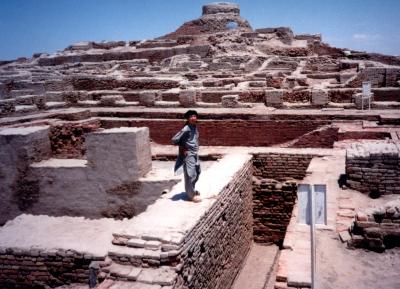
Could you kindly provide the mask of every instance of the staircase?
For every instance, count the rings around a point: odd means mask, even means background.
[[[135,237],[119,236],[114,233],[113,248],[109,251],[105,261],[99,263],[99,271],[97,277],[100,283],[94,288],[99,289],[117,289],[121,288],[132,289],[172,289],[178,280],[178,272],[181,267],[180,262],[180,252],[179,247],[175,244],[162,242],[157,240],[146,240]]]

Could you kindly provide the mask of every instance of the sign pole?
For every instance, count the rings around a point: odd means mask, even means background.
[[[310,220],[311,241],[311,287],[312,289],[316,289],[315,285],[316,271],[316,253],[315,226],[315,204],[316,206],[314,187],[313,185],[310,185],[310,192],[311,196],[310,197],[311,202],[310,215],[311,213]]]

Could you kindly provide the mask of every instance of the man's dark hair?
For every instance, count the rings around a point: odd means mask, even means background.
[[[189,110],[184,114],[184,118],[187,119],[188,119],[193,115],[199,116],[198,115],[197,111],[193,110]]]

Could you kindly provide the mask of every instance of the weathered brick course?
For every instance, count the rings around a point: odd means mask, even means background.
[[[87,283],[89,276],[89,264],[93,261],[104,260],[104,256],[92,256],[86,255],[86,257],[81,253],[71,250],[62,250],[62,249],[51,251],[34,249],[30,250],[24,250],[17,248],[0,248],[0,288],[46,288],[45,284],[50,287],[54,287],[72,283]]]
[[[253,179],[253,219],[254,217],[253,233],[255,242],[268,244],[271,243],[282,245],[285,235],[287,227],[289,223],[297,196],[297,183],[294,181],[288,181],[281,183],[271,179],[263,179],[255,177]]]
[[[400,194],[400,146],[398,142],[392,141],[383,142],[379,143],[373,141],[354,145],[349,149],[347,150],[346,159],[346,171],[349,187],[364,193],[368,193],[380,195],[385,194]]]
[[[268,146],[288,142],[330,123],[330,121],[317,121],[312,120],[299,122],[295,120],[200,120],[199,127],[199,131],[201,138],[201,145],[220,146]],[[144,126],[149,127],[151,139],[157,143],[162,144],[170,144],[173,135],[182,128],[182,120],[144,119],[101,119],[102,127],[108,128],[124,126],[133,127],[140,127]],[[308,142],[313,148],[312,142]]]
[[[184,243],[182,257],[183,261],[183,265],[180,277],[185,287],[173,287],[177,288],[230,288],[233,281],[241,266],[242,262],[250,247],[252,239],[252,207],[251,174],[252,166],[250,161],[236,175],[232,182],[220,193],[218,201],[213,206],[202,218],[191,232],[187,236]]]

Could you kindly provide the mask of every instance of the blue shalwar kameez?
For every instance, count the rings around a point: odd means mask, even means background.
[[[175,172],[183,165],[185,188],[187,194],[189,199],[193,199],[193,198],[197,193],[195,189],[195,185],[199,177],[201,171],[200,164],[198,156],[199,144],[199,135],[196,125],[187,124],[172,138],[172,142],[180,147],[178,156],[176,161],[174,170]]]

